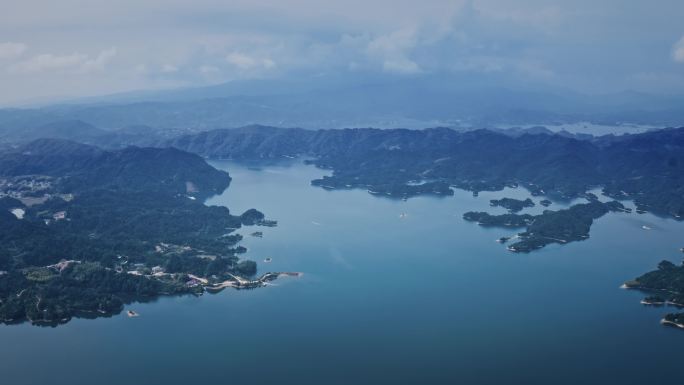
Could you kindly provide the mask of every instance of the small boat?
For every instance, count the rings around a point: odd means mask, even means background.
[[[128,310],[127,313],[128,317],[138,317],[139,315],[139,314],[132,310]]]
[[[644,225],[640,226],[643,228],[641,229],[647,230],[651,230],[652,228],[648,226]]]
[[[266,263],[270,263],[272,262],[272,258],[270,257],[268,257],[264,259],[265,264]]]
[[[402,219],[407,217],[407,214],[406,213],[402,213],[399,215],[399,219],[400,218]]]

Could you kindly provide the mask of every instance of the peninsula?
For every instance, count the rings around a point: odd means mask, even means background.
[[[246,288],[257,287],[278,277],[280,273],[268,273],[257,279],[250,278],[257,273],[257,263],[238,257],[246,250],[238,244],[242,237],[234,231],[244,225],[276,225],[257,210],[251,209],[240,215],[233,215],[227,207],[205,206],[203,200],[228,188],[231,179],[229,175],[210,166],[199,156],[178,150],[130,147],[122,150],[111,151],[63,140],[43,139],[0,153],[0,322],[11,323],[26,321],[41,325],[53,325],[66,322],[73,317],[91,317],[106,316],[122,312],[125,303],[148,300],[163,295],[200,294],[206,289],[222,287]]]

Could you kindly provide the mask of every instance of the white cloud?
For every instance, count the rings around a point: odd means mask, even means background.
[[[28,48],[25,44],[21,43],[9,42],[0,43],[0,59],[11,59],[16,58],[22,55]]]
[[[679,62],[684,63],[684,37],[682,37],[673,47],[672,56],[675,61]]]
[[[673,63],[684,63],[684,42],[679,39],[684,0],[664,0],[658,8],[647,2],[631,2],[629,7],[622,6],[623,0],[577,0],[573,1],[547,0],[334,0],[323,2],[312,0],[195,0],[123,0],[100,2],[94,8],[89,0],[16,0],[0,14],[0,103],[68,92],[75,94],[111,93],[124,88],[148,88],[206,84],[257,77],[285,77],[307,73],[321,73],[372,78],[382,72],[399,74],[416,73],[467,72],[515,81],[523,75],[551,84],[592,91],[626,88],[623,79],[636,71],[679,74]],[[119,50],[101,50],[115,45]]]
[[[116,48],[111,48],[102,51],[94,58],[82,53],[76,53],[65,55],[43,54],[37,55],[23,61],[17,63],[10,67],[11,72],[22,73],[55,72],[64,71],[82,73],[87,73],[97,71],[102,71],[110,60],[116,55]]]
[[[226,61],[231,64],[241,69],[250,69],[257,65],[256,60],[249,56],[238,52],[235,52],[230,54],[226,57]]]
[[[275,67],[275,62],[269,58],[265,58],[261,59],[243,53],[237,52],[232,52],[226,56],[226,61],[230,64],[242,70],[250,70],[260,68],[269,69]]]
[[[409,58],[411,51],[417,46],[417,32],[413,29],[401,29],[388,34],[379,36],[371,40],[367,46],[367,52],[369,56],[380,59],[382,64],[382,71],[398,73],[414,73],[421,72],[420,66],[414,61]]]
[[[104,71],[106,65],[110,62],[112,58],[116,56],[117,52],[116,47],[111,48],[106,50],[101,51],[95,59],[89,59],[84,62],[79,70],[83,72]]]
[[[386,35],[379,36],[372,40],[368,45],[368,51],[373,54],[377,54],[389,56],[396,55],[404,55],[409,50],[416,46],[416,31],[412,29],[402,29],[404,30],[399,30]]]

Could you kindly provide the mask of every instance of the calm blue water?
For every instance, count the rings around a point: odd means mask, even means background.
[[[142,315],[131,320],[123,314],[108,319],[76,320],[54,329],[23,325],[0,327],[0,384],[186,384],[190,383],[369,384],[684,384],[681,361],[684,332],[660,326],[658,322],[665,310],[639,306],[641,294],[617,289],[622,282],[653,268],[662,259],[680,260],[678,248],[684,246],[684,224],[648,215],[612,214],[597,221],[588,240],[563,246],[552,246],[531,254],[512,254],[493,240],[516,231],[485,229],[461,219],[463,212],[476,209],[504,212],[487,206],[490,198],[527,196],[523,189],[481,194],[477,199],[463,190],[448,198],[417,197],[406,202],[377,198],[359,190],[331,192],[309,186],[309,181],[324,172],[304,165],[270,166],[258,171],[227,162],[214,162],[214,166],[228,170],[234,178],[230,189],[207,203],[226,205],[236,214],[254,206],[280,222],[277,228],[262,228],[263,239],[246,236],[256,228],[242,229],[248,257],[259,261],[272,256],[272,264],[259,263],[262,271],[302,271],[303,277],[276,280],[275,286],[251,291],[226,291],[214,296],[165,298],[154,303],[130,305]],[[648,232],[640,227],[645,223],[654,229]]]

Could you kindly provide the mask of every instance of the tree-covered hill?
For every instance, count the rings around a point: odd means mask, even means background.
[[[68,321],[73,316],[107,315],[120,311],[124,303],[167,294],[200,293],[203,285],[255,274],[257,265],[250,261],[240,261],[237,255],[245,250],[236,244],[242,237],[232,232],[245,224],[253,225],[264,221],[264,215],[253,209],[241,216],[232,215],[226,207],[206,206],[203,198],[223,191],[230,183],[229,175],[210,166],[201,157],[180,150],[130,147],[119,151],[107,151],[94,147],[56,139],[42,139],[0,154],[0,322],[20,322],[27,319],[36,324],[54,324]]]
[[[38,139],[12,151],[0,153],[0,176],[43,175],[60,178],[60,188],[67,192],[72,192],[101,187],[130,190],[147,190],[151,189],[174,193],[192,193],[201,197],[212,195],[224,190],[230,183],[229,175],[210,166],[201,158],[196,155],[173,148],[148,148],[130,147],[114,151],[106,151],[96,147],[59,139]]]

